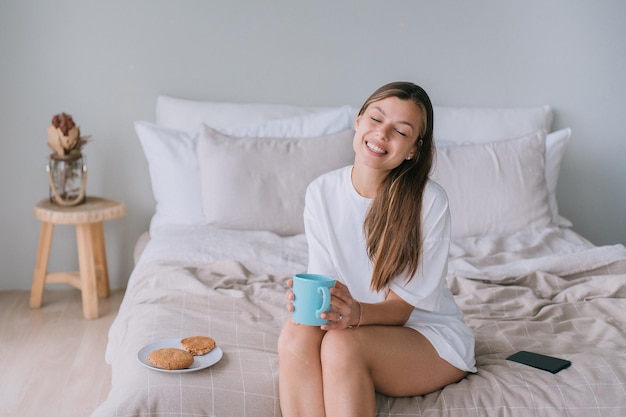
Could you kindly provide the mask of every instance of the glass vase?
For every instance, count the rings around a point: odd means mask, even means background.
[[[50,154],[47,170],[50,188],[50,202],[64,206],[72,206],[80,204],[85,201],[86,189],[87,169],[85,160],[82,154],[78,153],[76,154],[62,155],[54,154]]]

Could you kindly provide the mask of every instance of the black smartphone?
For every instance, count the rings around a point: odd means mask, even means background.
[[[514,361],[523,364],[543,370],[548,371],[554,374],[572,365],[570,361],[527,351],[520,351],[506,358],[508,360]]]

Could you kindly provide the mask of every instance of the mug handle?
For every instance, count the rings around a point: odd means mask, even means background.
[[[319,318],[321,313],[326,311],[329,310],[330,304],[330,295],[329,288],[325,286],[320,286],[322,287],[318,287],[318,293],[322,292],[321,293],[322,297],[322,304],[320,308],[316,312],[317,317]]]

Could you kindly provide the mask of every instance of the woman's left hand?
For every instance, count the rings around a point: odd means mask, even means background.
[[[320,314],[320,318],[328,320],[328,324],[320,326],[322,330],[331,330],[344,329],[358,324],[360,313],[360,307],[359,302],[352,297],[347,286],[337,280],[334,287],[330,289],[331,299],[331,311]]]

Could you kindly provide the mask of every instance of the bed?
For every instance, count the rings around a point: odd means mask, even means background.
[[[135,263],[120,310],[110,329],[106,358],[112,369],[112,389],[92,417],[129,416],[257,416],[279,416],[277,338],[287,314],[284,295],[287,281],[294,273],[307,271],[307,249],[301,217],[305,186],[319,174],[352,163],[351,131],[356,109],[350,106],[314,108],[287,105],[204,102],[163,96],[157,100],[156,124],[140,120],[134,125],[148,162],[156,206],[149,230],[136,242]],[[548,106],[500,109],[462,108],[435,106],[435,136],[437,159],[432,175],[448,192],[453,224],[448,283],[476,338],[477,372],[437,392],[418,397],[396,398],[377,395],[378,416],[626,416],[626,248],[622,245],[596,246],[574,231],[571,222],[560,215],[555,195],[561,160],[571,136],[571,129],[552,130],[552,109]],[[169,373],[152,370],[138,361],[138,351],[153,342],[207,334],[215,339],[223,355],[215,364],[193,372]],[[521,349],[571,360],[571,367],[554,374],[505,359]]]

